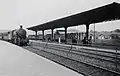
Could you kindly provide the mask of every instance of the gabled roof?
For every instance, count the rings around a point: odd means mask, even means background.
[[[35,30],[33,31],[38,30],[44,30],[57,28],[66,27],[81,25],[86,24],[98,23],[106,21],[116,20],[120,19],[120,4],[115,2],[112,3],[101,7],[100,7],[87,11],[73,15],[59,19],[46,23],[31,27],[27,28],[29,30]]]

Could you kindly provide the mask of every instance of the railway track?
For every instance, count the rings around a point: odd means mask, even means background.
[[[118,59],[116,60],[120,61],[120,54],[118,53],[116,58],[116,53],[104,51],[98,50],[96,48],[96,50],[84,48],[80,48],[76,49],[76,47],[67,46],[63,46],[50,44],[51,45],[47,46],[47,48],[51,48],[52,47],[62,49],[64,50],[75,51],[84,53],[89,54],[95,55],[108,58],[113,58],[110,60],[114,59]],[[44,46],[41,46],[41,44],[39,44],[39,46],[44,47],[46,44],[42,44]],[[118,61],[118,63],[119,63],[119,62]],[[38,45],[37,45],[37,46],[38,46]]]
[[[119,65],[120,64],[120,58],[118,54],[116,58],[116,53],[115,54],[112,53],[112,54],[111,53],[106,53],[106,56],[104,52],[101,52],[97,50],[96,51],[93,51],[88,49],[82,48],[81,49],[77,49],[77,50],[76,49],[71,49],[71,47],[70,48],[66,48],[62,46],[61,48],[60,46],[56,46],[56,45],[49,45],[49,47],[47,47],[52,49],[61,50],[62,51],[62,50],[65,50],[73,53],[79,54],[87,57],[96,58],[96,59],[104,60],[115,63],[116,61],[115,60],[117,60]],[[108,55],[108,54],[111,54],[111,55]],[[97,52],[96,51],[97,51]],[[101,53],[102,53],[102,54]]]
[[[52,53],[54,52],[49,51],[50,49],[39,48],[41,47],[38,48],[33,46],[26,46],[28,47],[23,47],[26,49],[31,51],[35,53],[51,60],[67,67],[77,72],[85,75],[86,76],[120,76],[120,74],[116,72],[103,68],[89,64],[79,61],[75,60],[68,56],[63,56],[58,54]]]
[[[65,47],[67,46],[62,46],[50,44],[41,44],[43,45],[38,44],[34,46],[38,46],[54,50],[58,52],[59,52],[59,55],[61,51],[65,53],[66,51],[67,57],[70,53],[71,54],[71,58],[73,58],[77,60],[80,60],[86,63],[93,64],[97,66],[105,68],[119,73],[120,71],[120,63],[119,62],[120,60],[119,55],[116,59],[115,55],[117,55],[109,52],[104,52],[97,50],[97,53],[94,49],[93,51],[91,50],[86,50],[82,48],[83,49],[76,50],[73,46],[73,48],[72,50],[70,46]],[[65,54],[60,54],[63,55]]]
[[[86,48],[79,48],[79,49],[76,49],[75,47],[71,47],[71,46],[60,46],[60,45],[53,45],[53,44],[51,44],[49,46],[47,46],[47,48],[56,49],[56,50],[61,50],[62,51],[62,50],[65,50],[70,52],[79,53],[79,54],[82,53],[81,55],[88,56],[88,57],[92,57],[91,55],[93,55],[94,58],[96,58],[96,59],[102,59],[102,60],[106,60],[106,61],[113,62],[114,63],[117,60],[120,65],[120,54],[118,54],[116,55],[116,53],[112,53],[112,52],[100,51],[100,50],[91,50],[91,49],[86,49]],[[46,44],[45,45],[44,44],[42,44],[43,46],[40,47],[43,47],[46,46]],[[40,46],[40,43],[39,46]],[[86,54],[86,55],[83,54]],[[38,46],[38,45],[37,45]],[[75,48],[75,49],[74,49]],[[90,56],[89,56],[90,55]],[[117,57],[116,56],[117,56]]]

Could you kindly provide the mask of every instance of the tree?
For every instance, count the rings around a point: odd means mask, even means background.
[[[120,33],[120,29],[116,29],[116,30],[113,31],[119,33]]]

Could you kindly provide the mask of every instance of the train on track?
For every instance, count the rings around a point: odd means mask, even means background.
[[[24,46],[28,44],[29,42],[29,41],[26,35],[27,34],[26,30],[21,27],[23,26],[20,26],[20,29],[18,29],[6,32],[2,33],[1,34],[0,38],[3,40],[7,41],[20,46]]]

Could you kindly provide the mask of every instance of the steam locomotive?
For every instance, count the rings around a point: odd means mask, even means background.
[[[26,36],[27,33],[25,29],[22,29],[22,26],[20,26],[20,29],[13,30],[8,32],[5,32],[1,34],[1,39],[7,41],[8,41],[12,43],[20,46],[24,46],[28,44],[29,42],[28,38]]]

